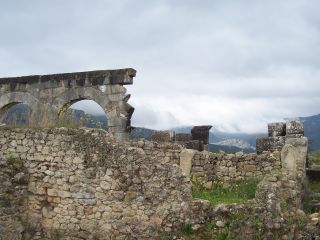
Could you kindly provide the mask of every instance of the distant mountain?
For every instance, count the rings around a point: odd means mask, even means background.
[[[154,130],[146,128],[139,127],[135,127],[131,130],[130,137],[132,139],[136,139],[143,138],[150,141],[151,139],[152,134]]]
[[[208,150],[212,152],[217,152],[222,151],[228,153],[233,153],[243,151],[244,153],[248,153],[255,152],[255,150],[251,148],[245,148],[245,149],[233,146],[222,145],[210,144],[209,143],[209,148]]]
[[[28,105],[24,104],[17,104],[9,109],[5,114],[4,116],[3,123],[13,125],[26,125],[29,123],[29,119],[31,114],[31,109]]]
[[[106,115],[95,115],[87,114],[83,111],[69,108],[62,119],[60,121],[59,125],[71,127],[84,126],[91,128],[98,128],[107,129],[107,120]],[[17,104],[9,109],[5,114],[3,122],[8,125],[29,125],[29,121],[31,114],[31,109],[28,105],[24,104]]]
[[[228,133],[220,131],[217,128],[213,127],[209,133],[209,140],[210,144],[212,144],[211,148],[219,151],[220,150],[227,152],[235,152],[240,151],[242,150],[247,152],[251,152],[255,151],[256,142],[256,138],[263,137],[267,135],[262,133],[258,134],[235,133]],[[190,133],[192,128],[191,126],[186,126],[188,127],[179,127],[171,129],[173,130],[177,133]]]
[[[242,150],[245,151],[254,151],[257,138],[268,136],[266,133],[249,134],[243,133],[229,133],[221,131],[217,128],[213,127],[209,134],[209,140],[211,149],[218,149],[226,152]],[[96,127],[104,129],[107,129],[107,119],[105,115],[97,115],[85,114],[85,112],[81,110],[69,109],[67,113],[67,122],[74,124],[93,128]],[[304,122],[305,136],[309,138],[310,142],[310,149],[315,150],[320,149],[320,114],[312,116],[295,118]],[[4,123],[14,125],[28,125],[31,110],[29,106],[24,104],[17,104],[9,109],[4,116]],[[131,131],[131,138],[144,138],[150,140],[152,133],[152,129],[136,127]],[[192,128],[191,126],[187,126],[183,127],[177,127],[169,130],[173,130],[177,133],[190,133]]]
[[[315,150],[320,149],[320,114],[316,115],[307,117],[301,117],[298,119],[304,122],[304,124],[305,136],[308,137],[308,138],[310,142],[310,148],[311,150]]]
[[[244,140],[243,139],[231,138],[232,139],[228,139],[218,142],[216,142],[215,145],[224,146],[232,146],[241,149],[250,149],[254,151],[255,151],[255,147]]]

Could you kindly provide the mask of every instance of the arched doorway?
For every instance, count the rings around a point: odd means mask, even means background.
[[[108,126],[108,123],[106,114],[102,107],[96,102],[92,100],[81,98],[70,101],[66,104],[60,109],[59,116],[59,125],[67,127],[79,127],[98,128],[102,129],[107,130]]]
[[[26,126],[30,125],[32,121],[31,122],[32,111],[31,107],[27,104],[20,102],[13,102],[6,105],[0,109],[0,122],[1,124],[17,126],[21,126],[25,125]]]

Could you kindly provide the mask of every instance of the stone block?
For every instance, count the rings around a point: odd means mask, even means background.
[[[180,142],[184,142],[192,140],[192,135],[189,133],[177,133],[176,136],[176,141]]]
[[[193,141],[194,140],[204,141],[203,142],[204,144],[208,144],[209,142],[209,130],[213,127],[209,125],[205,125],[203,126],[194,126],[191,131]]]
[[[173,131],[154,131],[151,137],[152,139],[152,141],[159,142],[170,142],[174,141],[175,137],[175,132]]]
[[[265,151],[281,151],[281,150],[285,143],[285,137],[280,136],[278,137],[270,137],[258,138],[256,141],[256,148],[257,154],[260,154]]]
[[[192,164],[192,160],[194,156],[195,152],[194,150],[188,149],[183,149],[180,155],[180,167],[185,175],[187,176],[191,176],[190,175]]]
[[[291,120],[286,122],[286,133],[287,137],[294,136],[303,136],[304,134],[304,125],[302,121],[295,120]]]
[[[285,136],[286,134],[286,124],[282,122],[278,122],[276,123],[272,123],[268,124],[268,136],[271,137]]]
[[[193,150],[203,151],[204,149],[204,145],[202,141],[196,140],[192,140],[190,141],[184,142],[183,145],[188,149],[195,149]]]

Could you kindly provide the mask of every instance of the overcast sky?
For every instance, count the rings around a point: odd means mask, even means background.
[[[289,117],[306,116],[320,113],[320,2],[316,0],[209,0],[90,0],[0,0],[0,76],[9,76],[123,68],[131,67],[137,69],[137,75],[132,86],[128,87],[128,92],[132,94],[130,102],[136,109],[133,118],[133,125],[163,129],[176,126],[187,125],[211,124],[228,131],[255,132],[266,131],[267,123]]]

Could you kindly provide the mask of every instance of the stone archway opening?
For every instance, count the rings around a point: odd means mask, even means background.
[[[0,108],[0,124],[2,124],[14,126],[27,126],[31,125],[32,121],[31,119],[32,115],[32,109],[28,104],[21,102],[12,102]]]
[[[93,100],[83,98],[79,98],[71,101],[66,104],[60,109],[59,114],[59,125],[67,127],[80,127],[97,128],[107,130],[108,128],[108,123],[107,116],[104,110],[98,103]]]

